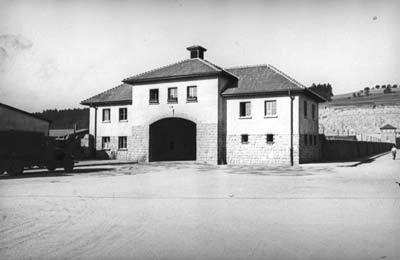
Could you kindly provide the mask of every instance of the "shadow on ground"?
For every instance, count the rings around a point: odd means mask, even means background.
[[[42,169],[32,172],[26,172],[22,173],[24,174],[11,176],[7,174],[0,176],[0,180],[5,179],[19,179],[28,178],[49,177],[60,177],[71,176],[79,174],[84,174],[102,172],[108,171],[107,172],[115,171],[115,169],[111,168],[101,168],[77,169],[75,168],[72,173],[68,173],[63,170],[57,170],[54,172],[49,172],[48,170]]]

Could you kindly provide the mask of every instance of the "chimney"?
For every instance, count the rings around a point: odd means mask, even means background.
[[[187,48],[190,52],[190,57],[191,59],[196,58],[204,59],[204,52],[207,51],[206,49],[201,46],[197,45],[195,45]]]

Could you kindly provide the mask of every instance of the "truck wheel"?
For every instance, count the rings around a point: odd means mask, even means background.
[[[12,161],[9,169],[8,170],[8,174],[11,175],[15,175],[22,174],[24,169],[24,165],[22,161],[18,160],[14,160],[16,161]]]
[[[56,168],[56,161],[49,161],[46,166],[46,167],[50,172],[54,172]]]
[[[65,157],[63,161],[63,167],[65,171],[66,172],[72,172],[74,167],[74,159],[70,157]]]

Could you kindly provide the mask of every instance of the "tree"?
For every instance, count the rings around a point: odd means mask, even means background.
[[[398,86],[399,85],[395,84],[391,87],[394,88],[398,88]]]
[[[327,100],[330,101],[332,96],[333,96],[332,88],[331,84],[317,84],[313,83],[309,89],[323,97]]]
[[[369,96],[370,88],[369,87],[365,87],[364,90],[366,96]]]
[[[380,85],[376,85],[375,88],[375,89],[379,89],[380,87]]]
[[[357,97],[356,93],[352,93],[353,98],[354,97]]]
[[[382,89],[386,89],[386,85],[382,85],[381,89],[382,87]]]
[[[391,93],[392,91],[391,87],[388,86],[384,91],[385,95],[387,93]]]

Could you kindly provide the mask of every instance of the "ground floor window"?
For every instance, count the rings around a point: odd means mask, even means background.
[[[247,144],[248,142],[248,138],[249,138],[248,134],[242,134],[241,137],[241,143],[243,144]]]
[[[127,137],[125,136],[122,136],[118,137],[118,149],[127,149]]]
[[[103,150],[107,150],[110,149],[110,137],[102,137],[102,148]]]
[[[308,136],[306,135],[304,135],[304,141],[305,145],[308,145]]]
[[[314,145],[317,145],[317,137],[318,136],[314,135]]]
[[[266,137],[266,142],[269,144],[273,144],[274,142],[274,135],[272,134],[267,134]]]

